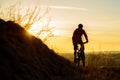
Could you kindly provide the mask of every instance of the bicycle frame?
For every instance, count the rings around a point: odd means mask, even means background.
[[[80,62],[81,58],[82,60],[82,54],[84,53],[84,49],[83,51],[84,47],[80,46],[77,46],[77,51],[76,52],[77,54],[76,59],[77,64],[76,62],[76,64],[79,68]],[[88,42],[84,42],[83,45],[87,43]]]
[[[77,60],[77,65],[79,68],[81,58],[82,50],[81,46],[77,51],[76,62]]]

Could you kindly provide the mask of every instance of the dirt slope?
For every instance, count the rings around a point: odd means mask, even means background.
[[[80,80],[81,76],[81,71],[83,70],[78,70],[67,60],[62,57],[57,55],[54,51],[49,49],[42,41],[29,34],[22,28],[17,24],[11,21],[5,21],[0,19],[0,80]]]

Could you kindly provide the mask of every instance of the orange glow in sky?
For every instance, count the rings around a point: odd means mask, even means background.
[[[78,24],[81,23],[84,25],[84,28],[88,34],[89,42],[88,44],[85,44],[86,49],[85,50],[86,52],[93,51],[120,51],[120,8],[120,0],[39,0],[41,7],[50,7],[49,15],[51,16],[51,21],[50,26],[55,27],[53,32],[55,36],[48,41],[47,45],[51,48],[53,48],[56,52],[63,53],[73,53],[73,47],[71,38],[74,30],[76,29]],[[38,23],[32,26],[37,26],[32,29],[32,27],[30,33],[35,33],[38,29],[39,31],[39,27],[37,27]],[[25,0],[26,2],[26,4],[33,4],[33,0]],[[1,2],[6,3],[7,3],[7,5],[9,0],[5,0]],[[17,0],[13,0],[15,1]]]

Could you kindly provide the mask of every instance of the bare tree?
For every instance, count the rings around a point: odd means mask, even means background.
[[[43,12],[41,8],[41,7],[38,3],[40,2],[37,2],[34,6],[30,7],[24,7],[22,6],[22,2],[20,1],[17,2],[9,6],[5,11],[1,10],[0,11],[0,17],[1,17],[5,20],[11,20],[19,24],[27,30],[29,30],[33,24],[37,22],[41,22],[47,15],[49,11],[49,9],[47,6]],[[48,20],[45,24],[44,22],[44,25],[40,27],[43,27],[37,32],[36,32],[35,36],[39,37],[40,36],[44,34],[46,34],[43,39],[43,41],[46,41],[48,38],[53,36],[52,29],[54,28],[50,28],[49,25],[51,19],[48,18]]]

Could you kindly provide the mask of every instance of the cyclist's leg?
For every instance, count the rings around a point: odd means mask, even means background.
[[[74,50],[74,63],[76,63],[76,50]]]
[[[84,48],[84,44],[81,44],[82,52],[81,57],[83,65],[84,68],[85,66],[85,57]]]
[[[82,55],[82,59],[83,67],[85,67],[85,53],[83,51]]]
[[[77,51],[77,43],[74,43],[74,63],[76,63],[76,59]]]

